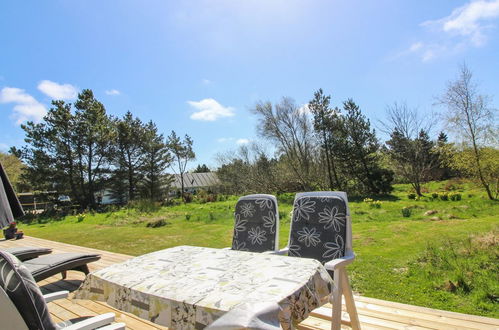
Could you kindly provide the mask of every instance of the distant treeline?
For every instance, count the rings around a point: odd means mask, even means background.
[[[422,196],[422,185],[429,180],[440,180],[455,176],[465,176],[475,179],[484,189],[491,200],[497,198],[499,191],[499,137],[494,108],[489,108],[488,97],[479,94],[469,69],[463,64],[458,79],[449,83],[443,95],[436,101],[446,110],[436,117],[421,117],[417,110],[409,108],[405,103],[388,106],[386,121],[380,121],[380,125],[389,138],[384,144],[380,142],[369,120],[353,100],[344,101],[341,107],[333,107],[329,96],[319,89],[307,106],[299,107],[291,98],[283,98],[279,103],[259,102],[251,109],[258,119],[257,132],[264,142],[240,147],[239,151],[219,155],[220,166],[218,175],[226,192],[238,194],[253,192],[283,192],[321,190],[343,190],[355,195],[386,194],[391,192],[393,182],[410,183],[417,195]],[[431,136],[437,118],[442,118],[443,127],[457,138],[451,143],[444,132]],[[275,153],[268,153],[267,145],[272,145]]]
[[[26,145],[20,149],[12,148],[10,152],[20,158],[26,166],[21,175],[21,181],[31,190],[54,190],[66,193],[83,208],[95,207],[97,196],[105,190],[110,191],[116,201],[121,202],[142,198],[161,201],[172,178],[166,174],[166,169],[170,167],[183,175],[187,162],[195,157],[192,147],[193,140],[187,135],[181,140],[173,130],[166,139],[158,130],[154,122],[150,121],[145,123],[128,111],[121,119],[107,115],[104,105],[95,98],[91,90],[85,89],[78,96],[77,100],[72,104],[59,100],[52,101],[52,106],[41,123],[28,122],[21,126],[26,135],[25,139]]]

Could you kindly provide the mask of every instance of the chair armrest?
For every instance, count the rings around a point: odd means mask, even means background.
[[[104,327],[101,327],[97,330],[124,330],[126,328],[126,324],[124,323],[114,323],[109,325],[108,325]]]
[[[99,315],[98,315],[82,321],[78,322],[62,329],[66,330],[90,330],[102,327],[107,325],[111,323],[115,320],[115,314],[113,313],[107,313]]]
[[[325,263],[324,267],[328,270],[333,271],[339,268],[340,268],[344,267],[353,262],[355,258],[355,254],[354,253],[350,251],[344,257],[332,260],[326,263]]]
[[[225,250],[230,250],[233,248],[229,247],[225,247],[221,249]]]
[[[67,298],[69,294],[69,291],[59,291],[57,292],[52,293],[44,295],[43,294],[43,299],[44,297],[46,303],[48,303],[52,301],[60,299]]]
[[[268,251],[264,252],[264,254],[281,255],[287,255],[289,251],[289,247],[286,246],[285,248],[275,251]]]

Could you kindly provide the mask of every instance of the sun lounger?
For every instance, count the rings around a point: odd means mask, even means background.
[[[42,255],[50,254],[53,250],[49,248],[35,247],[15,247],[13,248],[1,249],[1,251],[8,252],[12,254],[18,258],[19,260],[23,261],[31,259],[38,257]]]
[[[40,289],[34,281],[32,276],[26,269],[23,263],[10,254],[0,251],[0,320],[2,320],[1,329],[17,329],[21,330],[36,329],[45,329],[88,330],[93,329],[108,330],[125,329],[125,324],[121,323],[115,323],[111,324],[115,318],[114,313],[108,313],[92,317],[86,317],[64,321],[56,324],[50,315],[47,303],[57,299],[67,298],[69,291],[54,292],[43,296]]]
[[[100,259],[100,255],[96,254],[66,253],[61,253],[59,254],[54,254],[41,256],[30,260],[24,261],[23,264],[31,273],[37,282],[56,274],[61,273],[63,278],[66,278],[66,271],[71,270],[80,271],[86,274],[89,274],[88,263],[96,261]]]

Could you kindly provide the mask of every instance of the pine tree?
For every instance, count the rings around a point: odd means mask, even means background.
[[[343,103],[343,115],[342,119],[343,125],[343,131],[342,144],[338,144],[338,148],[342,159],[345,163],[347,172],[356,182],[357,190],[374,194],[383,193],[387,193],[392,190],[391,183],[393,179],[393,174],[388,170],[381,168],[378,154],[380,147],[374,130],[371,130],[370,121],[362,113],[359,106],[352,100],[350,99]]]
[[[112,186],[113,198],[120,201],[133,200],[137,197],[139,183],[143,177],[140,170],[144,162],[144,140],[145,126],[139,118],[133,116],[129,110],[122,119],[116,119],[114,122],[117,137],[115,154],[113,158],[113,163],[115,167],[113,173]]]
[[[142,188],[144,195],[152,201],[159,201],[163,199],[166,188],[171,182],[173,178],[165,173],[166,169],[171,165],[172,158],[167,145],[162,134],[159,134],[156,125],[150,120],[145,126],[145,131],[142,138],[143,140],[143,155],[144,159],[141,170],[144,178]]]
[[[338,175],[337,162],[334,151],[337,144],[336,137],[338,132],[341,128],[339,126],[338,109],[332,109],[330,106],[330,102],[331,96],[325,96],[322,89],[320,89],[314,93],[314,99],[309,102],[308,106],[314,117],[314,129],[320,142],[322,155],[325,160],[329,189],[333,191],[335,187],[341,190],[342,186]]]

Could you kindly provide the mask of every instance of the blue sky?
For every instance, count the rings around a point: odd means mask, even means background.
[[[182,135],[188,133],[193,139],[198,162],[216,166],[215,155],[256,139],[255,118],[248,110],[259,100],[279,101],[284,95],[294,98],[299,105],[307,103],[319,87],[332,96],[332,103],[339,106],[346,98],[353,98],[373,123],[384,118],[387,105],[404,101],[411,107],[417,107],[422,114],[429,115],[438,109],[434,107],[435,97],[442,93],[447,82],[457,76],[459,65],[465,62],[473,72],[482,92],[494,96],[493,105],[499,105],[499,0],[479,1],[448,1],[272,0],[122,1],[1,1],[0,6],[0,135],[0,151],[7,151],[9,147],[23,145],[24,134],[19,124],[27,120],[40,120],[53,98],[61,98],[71,102],[79,90],[90,87],[111,115],[120,116],[129,110],[144,121],[153,120],[165,136],[173,130]]]

